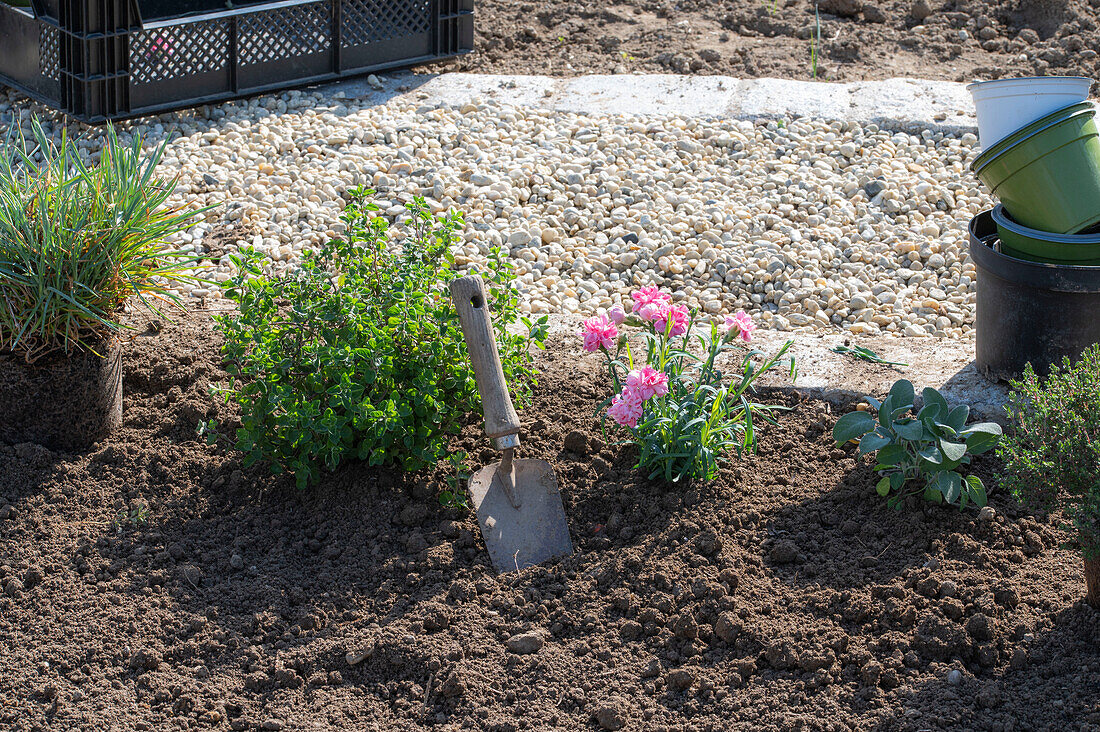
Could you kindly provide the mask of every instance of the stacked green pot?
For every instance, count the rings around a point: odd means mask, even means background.
[[[1058,264],[1100,265],[1100,132],[1096,120],[1096,107],[1087,100],[1060,108],[1026,124],[982,152],[970,167],[1002,202],[993,212],[1002,253],[1020,259]]]

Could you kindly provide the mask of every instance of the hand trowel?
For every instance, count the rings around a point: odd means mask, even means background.
[[[461,324],[482,402],[486,435],[503,455],[501,461],[484,466],[473,474],[469,482],[469,489],[487,548],[494,566],[500,572],[513,571],[541,563],[554,557],[570,555],[573,550],[556,476],[551,465],[543,460],[513,458],[520,443],[521,424],[513,406],[503,372],[491,321],[484,282],[479,275],[470,275],[452,281],[450,290]]]

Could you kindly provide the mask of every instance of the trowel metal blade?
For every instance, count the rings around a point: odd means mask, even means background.
[[[573,550],[566,518],[555,474],[550,464],[543,460],[519,459],[513,462],[515,489],[520,509],[513,508],[505,493],[498,473],[500,462],[481,467],[470,479],[469,487],[486,545],[495,568],[500,572],[514,571],[538,564],[555,557],[571,555]]]

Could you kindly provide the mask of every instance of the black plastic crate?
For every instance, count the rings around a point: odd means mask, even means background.
[[[254,2],[227,9],[224,0],[146,0],[147,6],[132,0],[33,0],[33,8],[17,8],[0,2],[0,81],[86,122],[95,122],[136,116],[462,55],[473,49],[473,0],[280,0],[276,2]],[[192,10],[184,16],[168,17],[174,8]]]

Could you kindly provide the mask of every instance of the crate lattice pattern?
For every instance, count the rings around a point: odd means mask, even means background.
[[[343,17],[343,31],[342,45],[347,48],[431,31],[432,17],[430,0],[345,0],[342,7]]]
[[[55,26],[40,22],[39,51],[39,69],[43,76],[52,81],[60,81],[59,59],[60,51],[59,31]]]
[[[329,51],[332,19],[330,6],[327,2],[276,9],[242,16],[240,20],[240,62],[245,65],[264,63]]]
[[[229,33],[228,22],[224,20],[211,20],[200,22],[141,31],[132,35],[130,49],[131,79],[138,83],[149,83],[198,74],[226,70],[228,63],[224,50],[229,45]]]

